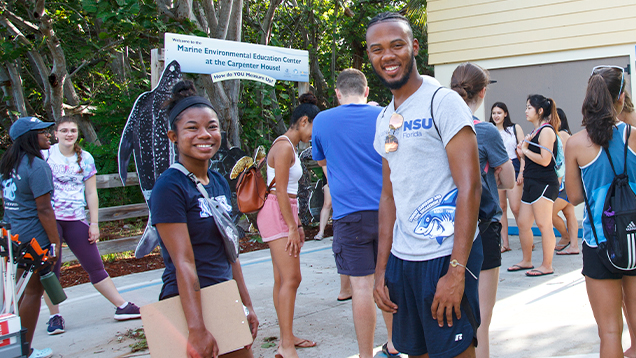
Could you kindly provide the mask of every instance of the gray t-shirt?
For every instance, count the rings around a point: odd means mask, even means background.
[[[42,248],[47,248],[50,244],[48,237],[39,219],[35,199],[43,195],[50,193],[52,194],[54,189],[51,170],[48,164],[43,160],[37,157],[35,157],[30,165],[28,156],[24,155],[17,168],[17,173],[15,169],[10,178],[6,179],[2,176],[2,183],[5,215],[4,220],[11,224],[11,233],[14,235],[18,233],[20,242],[30,241],[34,237]]]
[[[494,168],[502,165],[507,162],[509,158],[501,136],[498,130],[492,123],[480,122],[475,125],[475,129],[477,138],[479,152],[480,168],[482,174],[484,173],[487,162],[489,168],[485,175],[486,184],[492,196],[495,200],[497,204],[497,210],[493,220],[500,221],[503,212],[499,204],[499,198],[496,180],[494,173]]]
[[[423,82],[420,88],[412,95],[395,111],[393,100],[378,116],[374,144],[376,151],[387,160],[391,171],[391,179],[396,209],[396,220],[393,232],[392,254],[401,259],[409,261],[424,261],[450,255],[452,251],[454,240],[454,223],[457,192],[457,188],[451,175],[447,154],[445,148],[449,141],[465,126],[473,128],[472,112],[456,92],[443,88],[435,95],[434,108],[435,123],[439,129],[443,143],[432,122],[430,106],[432,94],[441,86],[438,81],[428,76],[423,76]],[[395,131],[399,146],[395,152],[385,153],[385,138],[389,129],[389,120],[394,111],[404,116],[403,126]]]

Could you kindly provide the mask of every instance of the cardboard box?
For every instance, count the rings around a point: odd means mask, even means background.
[[[219,354],[223,354],[237,350],[253,342],[249,327],[236,282],[231,280],[201,289],[201,296],[203,316],[206,327],[216,339],[219,349]],[[182,308],[180,298],[178,296],[141,307],[142,320],[151,356],[155,358],[187,358],[186,351],[186,346],[188,335],[187,323]]]
[[[0,317],[0,336],[9,334],[19,332],[21,328],[21,322],[19,317],[13,314],[2,314]],[[4,340],[0,340],[0,347],[9,345],[17,343],[17,337],[12,337]]]

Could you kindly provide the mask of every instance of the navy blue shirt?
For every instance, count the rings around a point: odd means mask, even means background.
[[[153,225],[164,223],[186,223],[194,253],[196,269],[200,284],[202,288],[232,279],[231,267],[226,257],[223,240],[207,203],[192,181],[177,169],[168,169],[158,179],[152,191],[150,202],[150,212]],[[220,174],[209,170],[208,175],[210,181],[205,187],[210,197],[218,200],[226,210],[231,211],[231,193],[228,183]],[[159,300],[169,297],[178,295],[176,269],[162,239],[160,243],[165,266],[165,270],[162,277],[163,285]]]
[[[378,210],[382,184],[382,157],[374,150],[375,125],[378,115],[382,111],[381,107],[364,104],[346,104],[321,112],[315,117],[312,132],[312,158],[317,161],[326,159],[329,187],[332,198],[333,219],[339,219],[345,216],[358,211]]]

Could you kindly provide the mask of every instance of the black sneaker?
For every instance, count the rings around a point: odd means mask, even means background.
[[[65,332],[65,323],[63,318],[59,315],[54,315],[48,322],[47,332],[49,335],[53,335],[60,334]]]
[[[129,301],[125,308],[121,309],[117,307],[114,317],[115,320],[121,321],[133,319],[137,319],[141,318],[140,310],[139,307],[134,304],[130,302]]]

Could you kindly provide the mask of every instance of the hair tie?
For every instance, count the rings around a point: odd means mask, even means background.
[[[199,96],[190,96],[185,98],[178,102],[172,109],[169,114],[169,122],[172,127],[180,113],[193,106],[198,105],[204,105],[210,108],[218,115],[218,113],[212,105],[209,100],[203,97]]]

